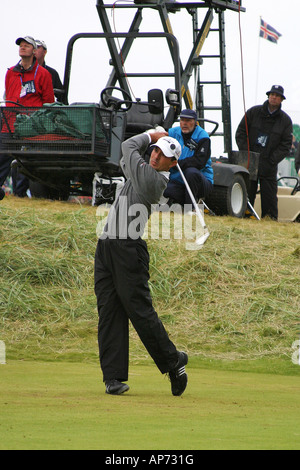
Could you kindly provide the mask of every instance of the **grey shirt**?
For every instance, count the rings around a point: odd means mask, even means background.
[[[112,239],[137,239],[143,235],[146,224],[151,214],[151,206],[158,204],[164,191],[167,186],[169,173],[163,172],[158,172],[145,162],[143,157],[150,143],[150,139],[149,135],[144,133],[129,139],[122,144],[122,158],[120,164],[124,174],[127,180],[118,197],[111,208],[108,217],[101,239],[109,238]]]

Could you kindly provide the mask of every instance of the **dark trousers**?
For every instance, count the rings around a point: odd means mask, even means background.
[[[196,202],[201,198],[205,198],[209,195],[213,188],[212,183],[205,177],[201,171],[195,168],[188,168],[183,172],[186,179],[195,198]],[[171,199],[182,206],[186,204],[191,206],[192,201],[185,185],[185,184],[180,182],[176,180],[170,180],[164,193],[164,197]]]
[[[9,175],[10,175],[11,171],[11,164],[13,160],[11,156],[3,154],[0,154],[0,186],[2,186]]]
[[[4,154],[0,154],[0,187],[3,185],[7,178],[10,174],[12,175],[13,185],[13,193],[17,196],[21,197],[25,197],[26,193],[29,188],[29,182],[28,178],[21,173],[18,168],[11,169],[11,164],[13,160],[11,156]]]
[[[260,177],[259,181],[260,185],[261,207],[261,217],[263,218],[268,216],[274,220],[278,220],[278,200],[277,193],[278,189],[277,184],[277,179],[270,177]],[[253,207],[255,202],[258,185],[258,181],[251,181],[249,191],[249,200]]]
[[[115,379],[122,381],[128,380],[129,353],[129,319],[137,332],[141,340],[160,371],[166,373],[176,366],[178,359],[176,347],[171,341],[162,323],[153,307],[148,283],[149,279],[149,256],[146,243],[140,239],[136,240],[113,240],[107,239],[98,241],[95,259],[95,290],[99,315],[98,336],[100,363],[102,369],[104,381]]]
[[[14,159],[9,155],[1,153],[1,147],[3,150],[3,145],[5,145],[5,139],[7,139],[8,135],[7,133],[0,133],[0,188],[4,183],[8,176],[12,175],[13,185],[13,193],[17,196],[21,197],[25,197],[26,193],[29,188],[29,182],[28,178],[21,173],[18,168],[11,169],[11,165]]]

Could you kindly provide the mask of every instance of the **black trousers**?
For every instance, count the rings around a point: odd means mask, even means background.
[[[21,197],[25,197],[26,193],[29,188],[29,180],[17,169],[11,169],[11,165],[14,159],[9,155],[1,153],[1,150],[5,144],[5,139],[10,136],[6,133],[0,133],[0,187],[2,186],[9,175],[11,174],[13,183],[13,191],[14,195]]]
[[[187,168],[184,172],[185,177],[196,200],[207,197],[213,189],[212,183],[203,175],[201,171],[195,168]],[[164,193],[164,197],[171,199],[183,206],[184,204],[192,205],[192,201],[185,185],[176,180],[170,180]]]
[[[148,283],[149,279],[149,256],[146,243],[142,240],[115,240],[107,239],[98,241],[95,259],[95,290],[99,315],[98,336],[100,362],[104,381],[115,379],[122,381],[128,380],[129,357],[129,319],[144,345],[160,371],[166,373],[176,366],[178,359],[176,347],[171,341],[162,323],[153,307]]]
[[[260,184],[261,206],[261,217],[263,218],[268,216],[274,220],[278,220],[278,200],[277,193],[278,189],[277,184],[277,179],[273,177],[264,177],[260,176],[259,182]],[[258,181],[251,181],[249,191],[249,200],[253,207],[255,202],[258,185]]]
[[[26,193],[29,188],[29,181],[27,177],[22,174],[16,169],[11,169],[11,164],[13,160],[11,156],[0,153],[0,187],[2,186],[9,175],[11,174],[13,183],[13,194],[20,197],[25,197]]]

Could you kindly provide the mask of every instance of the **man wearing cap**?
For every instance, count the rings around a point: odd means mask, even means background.
[[[211,143],[210,138],[206,131],[199,126],[197,122],[197,114],[194,110],[186,109],[181,112],[180,117],[180,126],[169,129],[169,135],[173,137],[179,141],[182,147],[182,153],[179,160],[179,164],[196,200],[207,197],[213,189],[213,172],[211,158]],[[190,196],[177,168],[170,169],[170,180],[163,196],[183,206],[192,204]]]
[[[7,105],[14,106],[10,101],[26,106],[33,107],[39,107],[46,103],[50,103],[54,102],[54,95],[51,75],[47,70],[40,66],[35,57],[35,52],[37,48],[35,40],[29,36],[17,38],[16,43],[19,47],[19,54],[21,58],[17,65],[8,69],[5,80],[5,97]]]
[[[63,86],[58,73],[55,69],[47,65],[45,61],[45,57],[47,53],[47,46],[45,42],[41,40],[36,39],[35,42],[36,42],[37,48],[35,52],[35,56],[39,64],[40,65],[47,69],[50,73],[52,77],[52,81],[55,95],[58,100],[61,99],[61,94],[56,90],[62,90]]]
[[[285,99],[283,86],[277,85],[273,85],[270,91],[266,93],[268,98],[263,105],[254,106],[248,110],[238,126],[236,133],[236,140],[239,150],[248,150],[248,137],[249,139],[249,150],[260,154],[257,182],[251,180],[249,190],[249,197],[250,203],[254,206],[258,185],[260,182],[261,206],[261,217],[269,216],[272,220],[278,220],[278,204],[277,193],[278,189],[277,182],[278,165],[284,158],[288,156],[292,145],[293,133],[293,127],[291,119],[282,109],[282,103]]]
[[[119,395],[130,389],[125,383],[128,379],[129,329],[129,320],[131,321],[145,347],[157,366],[161,373],[168,373],[171,383],[172,395],[182,395],[188,382],[185,367],[189,359],[184,352],[179,352],[171,341],[162,323],[153,307],[148,283],[149,277],[149,255],[146,242],[141,238],[146,224],[151,212],[151,205],[157,205],[167,185],[170,169],[176,165],[181,152],[180,144],[164,132],[143,133],[129,139],[122,144],[122,155],[121,166],[127,180],[118,197],[110,210],[106,225],[98,243],[95,259],[95,288],[99,317],[98,336],[100,363],[106,388],[106,394]],[[145,160],[144,156],[150,144],[154,145],[148,165]]]
[[[34,55],[34,53],[37,47],[34,39],[30,36],[25,36],[17,39],[15,44],[19,45],[19,55],[21,59],[18,64],[8,69],[5,79],[5,94],[6,106],[12,106],[39,107],[46,103],[54,103],[54,95],[51,75],[48,71],[39,65]],[[14,122],[10,121],[9,128],[4,126],[0,135],[0,186],[2,186],[10,172],[10,167],[13,159],[7,155],[1,155],[1,135],[7,134],[14,131]],[[15,194],[21,197],[25,196],[28,186],[28,181],[23,175],[19,175],[18,180],[15,184]]]

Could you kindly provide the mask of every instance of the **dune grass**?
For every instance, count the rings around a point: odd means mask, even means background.
[[[186,251],[184,242],[180,240],[149,240],[148,244],[151,257],[151,288],[155,306],[174,342],[192,355],[208,360],[253,360],[259,358],[284,358],[290,363],[292,343],[299,338],[299,314],[300,232],[299,224],[290,224],[207,216],[206,221],[212,234],[200,251]],[[93,261],[97,241],[96,228],[98,221],[95,208],[59,202],[24,200],[8,197],[0,204],[0,282],[0,339],[5,341],[8,355],[11,359],[67,360],[95,361],[98,355],[96,335],[97,329],[97,314],[93,286]],[[149,358],[135,333],[131,329],[131,358],[135,362]]]

